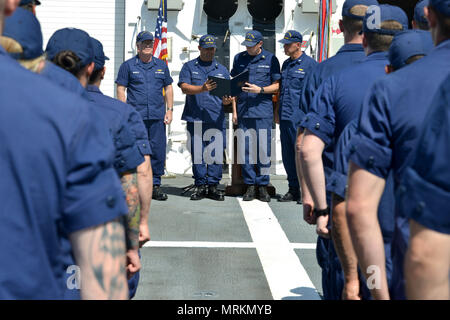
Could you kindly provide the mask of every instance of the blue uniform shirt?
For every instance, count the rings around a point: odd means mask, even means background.
[[[279,114],[280,120],[290,120],[297,123],[303,119],[304,115],[300,108],[301,94],[306,76],[310,73],[317,64],[315,60],[303,53],[298,59],[293,60],[290,58],[284,61],[282,68],[282,77],[280,93],[280,103]]]
[[[450,70],[450,40],[446,40],[432,50],[429,55],[416,62],[382,78],[375,82],[363,104],[359,120],[359,133],[352,138],[352,154],[351,159],[354,163],[368,171],[382,178],[386,178],[390,169],[394,170],[397,183],[405,167],[410,164],[412,151],[416,145],[421,127],[429,106],[440,85],[444,80]]]
[[[135,107],[142,117],[143,120],[163,120],[166,112],[163,92],[163,88],[173,83],[168,67],[165,62],[157,58],[153,57],[149,63],[144,63],[136,56],[122,63],[115,83],[127,87],[127,103]]]
[[[263,87],[271,85],[274,82],[281,79],[279,60],[271,53],[263,49],[258,56],[251,56],[245,51],[238,54],[234,57],[233,68],[231,71],[231,76],[235,76],[249,69],[249,82],[258,86]],[[267,94],[251,93],[241,92],[237,98],[237,107],[238,117],[243,118],[257,118],[264,119],[273,118],[273,113],[272,94]]]
[[[419,137],[419,131],[422,126],[432,100],[438,89],[440,84],[444,81],[450,70],[450,40],[446,40],[436,47],[427,56],[416,62],[382,78],[375,82],[363,104],[358,126],[359,130],[352,139],[350,143],[351,160],[360,167],[382,178],[386,179],[390,171],[393,170],[395,191],[398,192],[398,183],[406,167],[411,164],[411,159]],[[409,231],[408,220],[396,207],[396,229],[394,234],[393,253],[394,264],[399,266],[393,271],[399,299],[404,297],[402,267],[409,240]],[[417,210],[422,211],[423,207],[418,205]]]
[[[308,113],[310,104],[312,104],[314,95],[322,82],[332,75],[366,59],[366,56],[363,48],[361,44],[345,44],[340,49],[336,54],[336,55],[318,64],[311,73],[307,76],[303,87],[301,101],[301,108],[304,113]]]
[[[449,212],[450,202],[450,172],[449,168],[450,148],[450,71],[447,71],[448,76],[444,81],[433,101],[432,105],[428,109],[430,110],[425,121],[415,154],[415,159],[410,167],[406,168],[398,195],[399,199],[400,210],[406,216],[428,228],[441,233],[450,234],[450,216]]]
[[[365,96],[372,83],[378,78],[385,75],[385,66],[389,63],[387,59],[387,52],[376,52],[371,54],[362,62],[352,67],[330,77],[322,83],[314,97],[314,99],[309,111],[301,125],[318,137],[327,145],[333,145],[346,125],[353,119],[359,115],[360,109]]]
[[[181,119],[189,122],[200,121],[207,123],[216,123],[223,127],[225,118],[222,103],[222,99],[207,92],[203,92],[195,95],[186,95],[186,103]],[[206,82],[209,76],[214,76],[222,78],[229,79],[230,75],[226,68],[215,60],[211,62],[202,62],[199,57],[184,64],[180,72],[178,85],[181,86],[182,83],[186,83],[190,85],[201,86]]]
[[[95,86],[89,85],[86,89],[88,93],[88,98],[96,106],[100,107],[100,111],[107,121],[113,134],[114,142],[116,149],[116,154],[115,167],[119,174],[134,169],[139,165],[144,162],[144,155],[149,154],[150,150],[149,143],[138,142],[132,126],[134,125],[132,117],[132,107],[115,99],[103,95],[99,88]],[[145,131],[145,128],[138,128],[139,132]]]
[[[327,190],[336,194],[345,199],[346,187],[347,183],[348,165],[350,157],[350,149],[349,147],[351,139],[357,132],[357,119],[354,119],[345,127],[337,142],[335,152],[335,157],[333,177],[327,184]],[[385,244],[391,242],[394,230],[394,218],[395,202],[393,182],[393,175],[391,174],[386,182],[385,189],[379,204],[378,217]]]
[[[363,48],[361,44],[345,44],[340,49],[336,54],[336,55],[318,64],[311,73],[307,76],[303,87],[300,107],[302,112],[307,115],[310,105],[312,104],[313,98],[317,90],[324,80],[330,77],[330,76],[339,72],[366,59],[366,56]],[[325,171],[327,178],[333,166],[333,160],[334,154],[333,149],[325,148],[322,157]]]
[[[80,97],[61,89],[44,78],[25,70],[0,53],[0,74],[9,76],[0,78],[0,99],[2,103],[0,110],[0,169],[2,176],[0,187],[1,216],[0,235],[0,299],[63,299],[66,284],[64,280],[64,264],[65,252],[61,245],[61,236],[107,222],[127,213],[127,209],[119,179],[112,166],[114,148],[109,138],[108,128],[101,117]]]

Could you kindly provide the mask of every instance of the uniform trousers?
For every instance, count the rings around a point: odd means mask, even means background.
[[[164,124],[164,120],[143,120],[147,130],[149,141],[152,152],[151,159],[151,165],[153,173],[153,185],[157,186],[161,185],[161,178],[164,174],[164,170],[166,157],[166,148],[167,144],[166,137],[166,125]]]
[[[282,155],[282,159],[285,170],[287,174],[288,184],[289,188],[299,188],[299,183],[297,175],[295,157],[296,157],[295,150],[296,146],[297,130],[296,122],[289,120],[280,120],[280,135]]]
[[[222,123],[187,122],[188,140],[192,161],[192,166],[193,176],[196,186],[205,185],[214,185],[218,184],[222,178],[223,150],[225,137]]]
[[[272,118],[238,118],[238,129],[241,129],[241,136],[238,135],[238,161],[242,166],[242,172],[244,183],[250,185],[267,186],[270,182],[271,148],[272,126],[273,122]]]

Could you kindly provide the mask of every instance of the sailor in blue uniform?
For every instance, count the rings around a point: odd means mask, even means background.
[[[309,111],[301,125],[306,130],[301,150],[301,158],[304,178],[314,200],[315,207],[314,212],[317,219],[317,233],[323,237],[329,237],[331,226],[329,226],[329,208],[326,195],[326,178],[322,161],[322,154],[325,146],[330,146],[329,150],[334,150],[335,144],[345,126],[358,116],[362,102],[367,91],[375,80],[385,74],[385,67],[388,63],[387,52],[392,41],[394,34],[407,29],[408,23],[407,15],[398,7],[388,5],[370,6],[363,21],[363,45],[368,58],[356,65],[330,77],[322,83],[315,95]],[[343,285],[343,274],[333,244],[329,243],[329,250],[330,276],[331,299],[340,299]],[[370,28],[372,16],[375,12],[379,13],[381,28]]]
[[[362,45],[362,37],[359,33],[362,28],[362,21],[368,7],[379,3],[375,0],[346,0],[343,5],[342,12],[342,19],[339,23],[340,29],[344,35],[344,44],[336,54],[336,55],[318,64],[311,73],[307,75],[303,89],[300,107],[302,113],[306,114],[313,100],[314,95],[322,82],[332,75],[353,65],[365,59],[365,54]],[[302,191],[303,217],[306,222],[310,224],[315,224],[315,220],[312,214],[313,205],[313,201],[301,173],[300,162],[300,151],[303,138],[303,132],[299,130],[297,134],[296,151],[296,155],[297,173],[299,177]],[[319,265],[322,269],[322,286],[325,299],[330,296],[329,292],[328,277],[329,272],[328,263],[328,249],[330,240],[319,236],[317,242],[316,256]],[[324,149],[322,160],[327,180],[332,171],[333,157],[333,150]],[[331,193],[327,191],[327,202],[331,207]]]
[[[139,217],[139,208],[136,207],[140,197],[132,190],[138,190],[136,178],[136,168],[142,164],[145,160],[142,150],[136,143],[136,138],[130,124],[130,109],[116,103],[105,102],[105,100],[90,94],[86,91],[82,96],[91,102],[91,106],[100,113],[108,123],[115,148],[115,168],[122,181],[125,191],[129,205],[127,237],[129,241],[127,249],[128,264],[127,269],[131,275],[140,270],[140,261],[138,252],[140,224]],[[82,30],[71,28],[57,30],[48,41],[46,51],[48,58],[53,60],[59,67],[66,68],[79,83],[82,87],[87,84],[95,68],[95,58],[94,43],[88,34]],[[78,60],[76,64],[69,63]],[[131,204],[136,203],[136,206]]]
[[[167,200],[167,195],[160,190],[161,178],[164,174],[164,170],[166,155],[166,126],[172,122],[173,104],[173,95],[172,80],[168,67],[164,61],[152,56],[153,50],[153,35],[147,31],[142,31],[137,35],[136,42],[138,51],[138,55],[124,62],[120,67],[116,81],[117,85],[117,95],[118,99],[131,105],[140,113],[148,131],[152,153],[151,163],[153,172],[153,199],[163,201]]]
[[[232,101],[229,97],[220,98],[208,92],[218,87],[212,80],[208,80],[209,75],[226,79],[230,78],[228,70],[214,59],[216,48],[216,41],[213,35],[203,35],[199,41],[200,56],[184,64],[180,73],[178,85],[186,95],[186,102],[181,119],[187,121],[187,130],[189,134],[190,149],[192,160],[192,166],[195,189],[190,199],[197,200],[207,197],[214,200],[223,201],[225,196],[216,188],[222,178],[223,148],[223,130],[225,123],[223,105],[230,105]],[[211,155],[210,159],[204,156],[205,150],[214,143],[215,148]],[[205,132],[213,133],[212,137],[206,139]]]
[[[294,30],[289,30],[279,42],[284,44],[285,54],[290,57],[284,61],[281,69],[282,75],[279,105],[279,110],[275,110],[275,117],[276,121],[280,126],[280,134],[283,164],[287,174],[289,191],[282,197],[277,200],[281,202],[296,201],[300,203],[301,196],[299,182],[297,176],[295,158],[295,145],[298,125],[304,116],[300,109],[300,98],[305,78],[317,64],[315,60],[305,54],[301,49],[303,38],[301,34]]]
[[[16,46],[8,46],[8,48],[20,47],[22,52],[14,52],[9,54],[16,59],[25,67],[35,72],[39,73],[51,81],[70,91],[83,97],[88,98],[87,94],[84,88],[76,77],[70,73],[45,60],[45,55],[42,55],[42,35],[39,22],[35,16],[30,12],[22,8],[18,8],[13,15],[6,20],[3,40],[16,41]],[[113,139],[116,150],[114,161],[114,167],[119,174],[130,169],[142,160],[142,156],[131,146],[134,140],[129,129],[117,115],[123,113],[120,109],[117,113],[111,114],[107,122],[114,139]],[[71,253],[72,247],[67,239],[62,239],[61,246],[66,252],[64,263],[67,266],[73,265],[74,261]],[[66,290],[65,299],[79,299],[79,291],[75,290]],[[90,58],[89,55],[81,45],[74,49],[82,57],[84,53],[87,62]],[[64,38],[67,34],[66,30],[61,30],[58,34]],[[84,40],[90,44],[90,40],[86,34],[80,31],[84,36]],[[75,32],[71,28],[68,32],[73,34]],[[56,39],[61,45],[61,41],[56,37],[50,40]],[[49,47],[55,47],[54,42]],[[48,56],[53,57],[52,52]],[[111,140],[111,134],[107,137]]]
[[[348,163],[350,155],[349,143],[357,131],[357,119],[350,122],[342,132],[336,145],[335,151],[334,170],[327,184],[327,189],[333,192],[333,222],[335,231],[339,223],[346,223],[346,219],[338,220],[340,217],[337,210],[344,210],[343,218],[345,218],[345,192],[347,183]],[[423,31],[415,31],[409,30],[397,34],[394,38],[391,46],[389,50],[389,64],[386,71],[389,73],[399,69],[423,57],[430,51],[433,46],[430,33]],[[393,177],[392,172],[388,177],[386,184],[378,209],[378,219],[383,238],[386,263],[385,262],[387,279],[389,287],[392,285],[392,273],[393,269],[391,255],[391,244],[393,237],[395,221],[394,216],[395,205]],[[360,284],[352,285],[350,281],[344,289],[343,298],[348,299],[358,298],[358,288],[363,299],[370,299],[371,296],[363,276],[359,275],[360,280],[353,279]],[[340,234],[341,242],[341,246],[348,252],[354,252],[348,228],[346,228],[346,232]],[[356,276],[357,260],[354,255],[346,255],[340,254],[341,265],[350,266],[352,261],[352,271]],[[350,291],[353,287],[354,291]]]
[[[120,101],[107,96],[102,93],[99,88],[106,72],[105,62],[108,58],[104,55],[103,46],[98,40],[91,38],[94,49],[94,58],[95,68],[89,80],[89,84],[86,88],[89,100],[96,104],[103,105],[107,108],[111,109],[123,114],[122,119],[127,121],[128,128],[133,135],[136,144],[128,152],[139,155],[145,159],[136,167],[125,171],[121,169],[122,184],[127,197],[127,202],[129,205],[129,211],[133,210],[140,213],[136,215],[131,223],[135,224],[139,223],[139,230],[133,229],[140,234],[133,235],[136,240],[139,235],[139,245],[150,240],[148,221],[150,208],[151,198],[152,175],[150,161],[151,150],[148,139],[147,132],[140,115],[133,107]],[[129,299],[133,298],[136,292],[139,280],[140,273],[138,270],[128,282],[129,288]],[[138,217],[140,221],[136,221]]]
[[[349,143],[357,130],[357,119],[353,119],[345,128],[342,132],[336,144],[333,172],[330,178],[327,182],[327,190],[333,192],[333,224],[335,227],[332,231],[337,231],[337,225],[346,225],[345,210],[345,192],[347,184],[348,163],[350,156]],[[389,50],[389,64],[386,69],[387,73],[393,72],[425,56],[433,47],[431,36],[429,32],[408,30],[395,35]],[[394,216],[395,206],[393,176],[391,172],[388,177],[386,184],[378,209],[378,218],[383,238],[386,262],[386,273],[389,287],[392,283],[392,271],[391,244],[393,237],[395,221]],[[343,294],[343,299],[353,299],[358,297],[358,289],[361,289],[361,293],[363,299],[369,299],[371,295],[360,273],[360,280],[356,280],[357,261],[351,241],[350,235],[348,231],[348,227],[340,227],[341,231],[337,237],[333,238],[335,242],[339,241],[337,246],[343,247],[344,251],[338,255],[342,266],[346,266],[343,273],[348,274],[354,273],[354,277],[352,281],[346,281]],[[337,211],[341,210],[342,214]]]
[[[432,37],[436,47],[424,58],[375,82],[364,102],[358,124],[358,131],[350,142],[351,154],[350,158],[347,215],[349,228],[355,243],[355,250],[363,273],[368,277],[373,274],[367,271],[370,266],[378,266],[379,288],[370,289],[374,299],[405,298],[404,289],[403,262],[409,239],[409,219],[396,209],[396,222],[392,247],[393,277],[392,296],[389,295],[384,265],[384,255],[382,235],[378,226],[377,207],[385,185],[385,180],[393,169],[395,193],[404,190],[399,184],[407,166],[411,164],[414,149],[418,142],[419,134],[430,105],[440,85],[446,78],[450,70],[450,33],[439,27],[450,18],[449,0],[431,0],[427,12]],[[419,204],[416,208],[417,212],[424,211],[424,206]]]
[[[254,200],[257,186],[259,193],[259,201],[270,202],[270,196],[266,190],[270,180],[269,174],[271,162],[271,139],[273,119],[273,110],[272,95],[279,90],[279,82],[281,78],[279,62],[275,55],[263,49],[263,37],[259,31],[254,30],[247,32],[243,44],[248,50],[237,54],[234,58],[231,76],[235,76],[247,70],[249,71],[249,82],[242,88],[242,92],[237,97],[237,120],[235,114],[234,121],[238,123],[238,127],[245,135],[249,134],[249,144],[244,137],[238,143],[242,150],[238,150],[242,158],[242,172],[244,182],[248,188],[242,200],[249,201]]]
[[[414,14],[412,22],[412,25],[413,29],[418,29],[428,31],[429,27],[428,22],[425,16],[425,7],[429,5],[429,0],[420,0],[416,5],[414,9]]]
[[[101,264],[108,259],[109,263],[115,264],[125,261],[125,234],[122,220],[127,210],[119,180],[113,167],[114,149],[106,123],[86,102],[78,96],[61,89],[44,78],[25,70],[11,59],[0,46],[0,74],[9,76],[0,78],[0,99],[2,103],[0,110],[0,134],[2,141],[0,152],[0,166],[3,176],[0,185],[0,200],[2,204],[2,222],[0,226],[0,253],[2,260],[0,267],[0,299],[63,299],[66,288],[65,275],[65,252],[61,245],[62,238],[69,237],[76,262],[82,270],[99,269],[98,278],[91,272],[82,273],[82,297],[106,298],[110,296],[126,299],[126,275],[117,268],[102,268]],[[120,292],[109,286],[102,291],[97,281],[100,277],[117,279],[117,284],[124,287]],[[117,246],[117,257],[102,254],[102,247],[111,245],[113,241]],[[102,235],[106,236],[103,242],[98,241]],[[93,256],[99,257],[96,261],[91,260]]]
[[[91,38],[94,49],[94,61],[95,65],[93,74],[91,75],[89,83],[86,89],[88,92],[88,97],[92,99],[95,102],[100,104],[103,102],[106,106],[107,102],[112,105],[116,105],[118,109],[123,109],[127,111],[126,115],[129,115],[128,124],[136,138],[136,147],[143,156],[149,156],[152,154],[146,129],[143,123],[142,117],[140,115],[134,108],[129,105],[112,98],[105,95],[98,89],[103,79],[106,72],[105,63],[109,58],[105,56],[101,42],[94,38]],[[99,81],[95,81],[97,77]]]
[[[342,12],[342,19],[339,23],[340,29],[344,35],[344,40],[345,44],[340,48],[336,55],[318,64],[316,68],[306,77],[302,92],[301,102],[300,106],[301,110],[304,114],[308,113],[310,105],[312,104],[314,96],[322,82],[332,75],[353,65],[360,62],[366,58],[362,44],[362,37],[359,33],[362,27],[362,21],[368,7],[372,5],[378,5],[378,0],[346,0],[343,5]],[[331,172],[333,157],[333,150],[324,149],[323,160],[327,176]],[[303,137],[298,133],[297,142],[298,148]],[[297,152],[297,163],[299,163],[299,152]],[[329,201],[332,199],[328,196]]]
[[[450,72],[434,98],[425,121],[414,156],[415,160],[406,169],[401,181],[401,192],[399,192],[399,211],[410,220],[411,231],[410,240],[405,262],[406,293],[408,299],[421,300],[432,299],[449,300],[449,280],[448,273],[450,257],[450,169],[448,163],[450,152]]]

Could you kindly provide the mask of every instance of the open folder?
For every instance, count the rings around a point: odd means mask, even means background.
[[[213,76],[208,76],[208,79],[214,81],[217,85],[216,89],[210,91],[210,94],[217,96],[221,98],[224,96],[238,96],[242,91],[241,87],[245,86],[245,83],[249,81],[249,70],[243,72],[231,79],[226,79]]]

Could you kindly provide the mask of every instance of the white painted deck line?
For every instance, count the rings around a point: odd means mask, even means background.
[[[149,241],[142,246],[145,247],[156,247],[179,248],[183,247],[192,248],[252,248],[256,248],[256,244],[252,242],[218,242],[196,241]],[[291,249],[316,249],[316,243],[290,243]]]
[[[176,247],[199,248],[256,248],[255,244],[250,242],[217,242],[195,241],[150,241],[145,243],[143,247],[172,247],[176,248]]]
[[[300,261],[288,239],[268,204],[260,201],[254,201],[244,202],[241,197],[237,199],[241,207],[251,235],[252,239],[254,243],[269,285],[272,295],[275,300],[289,299],[302,300],[321,300],[317,291]]]

